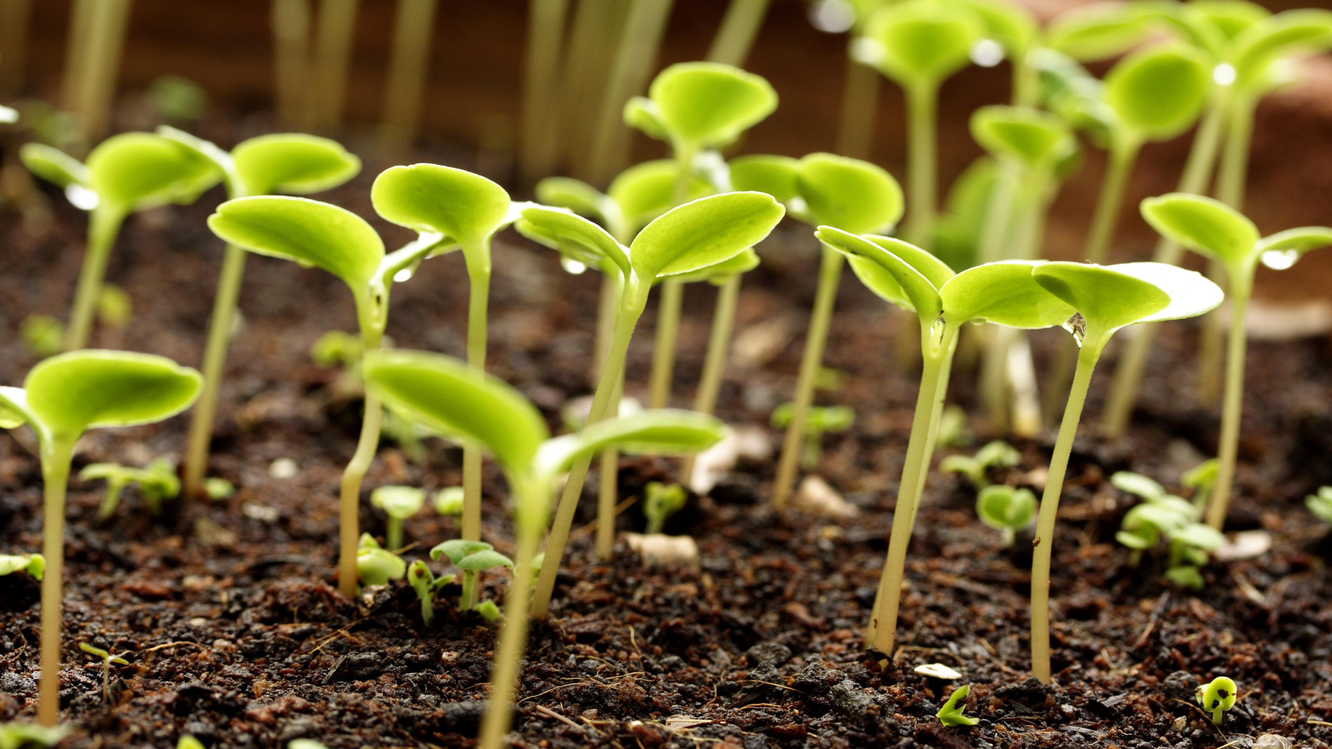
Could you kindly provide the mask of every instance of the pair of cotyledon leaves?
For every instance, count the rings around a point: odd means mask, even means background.
[[[1142,215],[1158,232],[1181,245],[1206,255],[1222,263],[1233,278],[1248,278],[1259,263],[1278,270],[1290,268],[1305,252],[1332,245],[1332,229],[1314,226],[1294,228],[1261,238],[1258,228],[1246,217],[1225,204],[1210,198],[1181,193],[1173,193],[1143,201]]]
[[[694,153],[704,149],[717,148],[735,141],[743,132],[764,119],[777,108],[778,96],[766,79],[730,65],[707,62],[692,62],[672,65],[660,73],[650,85],[648,97],[634,97],[625,105],[624,116],[626,123],[654,138],[671,142],[677,152]]]

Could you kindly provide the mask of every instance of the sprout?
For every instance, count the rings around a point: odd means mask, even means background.
[[[197,84],[181,76],[169,75],[157,78],[151,83],[146,97],[158,115],[167,121],[177,123],[191,123],[201,118],[207,105],[207,98],[205,90]]]
[[[1015,540],[1016,532],[1028,527],[1034,519],[1037,505],[1034,493],[1024,488],[1014,488],[1002,485],[989,485],[979,491],[976,506],[976,513],[984,524],[1002,533],[1005,547],[1011,547]]]
[[[103,703],[110,703],[110,692],[109,673],[112,665],[128,666],[129,662],[121,655],[114,655],[107,651],[89,644],[80,642],[78,647],[84,652],[101,659],[103,675],[102,683]]]
[[[827,432],[845,431],[852,426],[855,416],[854,412],[850,407],[842,406],[818,407],[812,406],[807,410],[805,428],[805,442],[799,466],[806,471],[812,471],[817,467],[820,457],[823,434]],[[789,427],[794,411],[794,403],[787,402],[779,405],[772,411],[771,420],[773,426],[780,429]]]
[[[1324,486],[1319,488],[1316,494],[1307,495],[1305,500],[1307,508],[1314,516],[1327,523],[1332,523],[1332,487]],[[39,578],[40,574],[33,576]],[[4,565],[0,564],[0,570]],[[5,558],[0,556],[0,560]]]
[[[206,747],[196,738],[191,735],[186,734],[181,736],[176,746],[176,749],[206,749]]]
[[[325,368],[342,367],[349,372],[357,370],[365,349],[359,336],[339,330],[332,330],[321,335],[310,348],[310,360],[317,366]]]
[[[420,600],[423,622],[428,627],[432,622],[434,614],[433,600],[439,589],[454,582],[455,576],[451,575],[436,577],[424,561],[416,560],[407,568],[407,579]]]
[[[468,611],[476,608],[478,601],[477,573],[497,567],[513,568],[513,561],[507,557],[493,550],[493,546],[487,542],[456,539],[441,543],[433,548],[430,553],[432,559],[438,560],[442,556],[447,556],[452,564],[462,571],[462,593],[459,603],[459,611]]]
[[[106,480],[107,488],[98,512],[98,520],[105,521],[115,513],[122,492],[125,487],[136,484],[150,514],[159,515],[163,500],[176,497],[180,491],[180,482],[170,461],[160,458],[142,469],[132,468],[113,463],[94,463],[83,468],[77,477],[85,481],[101,479]]]
[[[19,335],[21,339],[30,351],[40,357],[48,357],[58,353],[63,350],[64,327],[57,319],[47,315],[35,314],[24,318],[20,324]]]
[[[983,489],[991,484],[988,475],[991,468],[1011,468],[1019,464],[1020,456],[1017,450],[1005,442],[998,440],[988,443],[977,451],[974,456],[956,455],[946,457],[940,463],[940,469],[947,472],[964,474],[975,489]]]
[[[1142,203],[1143,217],[1162,235],[1217,262],[1224,267],[1231,310],[1231,323],[1226,356],[1225,393],[1218,449],[1218,466],[1207,515],[1208,524],[1219,531],[1223,526],[1229,502],[1237,456],[1241,422],[1247,337],[1245,315],[1258,263],[1277,270],[1291,267],[1304,253],[1332,244],[1332,229],[1321,227],[1300,227],[1261,238],[1254,224],[1235,210],[1218,201],[1198,196],[1173,193],[1157,198],[1149,198]]]
[[[965,708],[964,701],[969,694],[970,684],[957,687],[936,714],[941,724],[950,727],[967,727],[977,725],[979,720],[962,714]]]
[[[363,583],[370,586],[386,585],[392,580],[401,579],[406,573],[407,565],[396,553],[382,548],[374,538],[368,534],[362,534],[359,541],[356,559],[357,578]]]
[[[584,474],[591,457],[611,446],[630,447],[642,451],[686,453],[708,448],[722,438],[724,427],[712,417],[660,410],[602,422],[606,399],[594,404],[592,425],[578,433],[550,440],[547,426],[534,406],[513,389],[493,378],[479,377],[465,364],[445,356],[406,351],[377,351],[368,353],[365,364],[366,388],[391,406],[440,432],[471,440],[490,451],[505,474],[513,497],[516,551],[506,607],[507,621],[497,645],[489,702],[478,742],[481,749],[499,749],[510,725],[518,674],[529,626],[529,602],[537,616],[546,614],[554,579],[544,580],[549,564],[541,567],[543,585],[531,596],[534,557],[547,521],[551,496],[557,476],[580,466]],[[683,243],[697,252],[721,252],[718,244],[738,230],[734,224],[718,221],[724,212],[710,221],[698,221],[697,229],[707,231],[701,244]],[[635,259],[635,268],[646,272],[686,261],[687,256],[666,252],[660,244],[646,244]],[[558,566],[569,526],[556,544],[557,523],[548,541],[545,561]],[[669,221],[659,232],[669,227],[677,240],[691,238],[685,226]],[[646,293],[638,291],[636,275],[629,280],[640,309]],[[623,361],[624,346],[616,345],[611,362]],[[764,218],[762,213],[747,220],[774,224],[778,217]],[[617,330],[617,344],[627,343],[627,334]],[[618,374],[614,365],[608,365],[609,382]]]
[[[418,512],[424,504],[426,496],[425,490],[413,487],[392,485],[379,487],[371,492],[370,500],[372,505],[384,511],[387,516],[386,543],[390,549],[401,549],[403,544],[403,522]]]
[[[494,601],[488,600],[480,602],[474,610],[488,622],[493,624],[501,618],[501,612],[499,607]]]
[[[117,330],[124,330],[128,325],[132,316],[133,309],[130,297],[124,290],[114,285],[107,284],[102,287],[97,303],[97,318],[104,326]]]
[[[1045,490],[1040,503],[1032,573],[1031,614],[1032,675],[1045,685],[1051,682],[1049,639],[1049,578],[1057,510],[1073,442],[1095,366],[1107,342],[1120,328],[1139,323],[1187,318],[1203,314],[1217,306],[1223,298],[1220,288],[1199,274],[1158,263],[1131,263],[1108,266],[1058,262],[1036,266],[1031,272],[1035,281],[1079,313],[1066,325],[1080,346],[1077,367],[1052,455]]]
[[[1167,493],[1159,483],[1147,477],[1127,472],[1117,472],[1111,476],[1111,484],[1121,490],[1141,497],[1146,501],[1132,508],[1126,513],[1115,539],[1131,550],[1130,562],[1136,567],[1145,551],[1156,548],[1162,538],[1168,539],[1169,553],[1165,577],[1174,585],[1200,590],[1203,586],[1200,568],[1207,560],[1207,553],[1219,547],[1224,540],[1219,532],[1198,522],[1201,508],[1179,497]]]
[[[645,489],[643,511],[647,519],[646,534],[657,534],[661,533],[666,520],[685,506],[687,498],[686,488],[677,484],[666,485],[653,481],[646,484]]]
[[[0,427],[12,429],[26,423],[38,438],[44,487],[43,554],[47,567],[41,586],[41,673],[38,712],[40,724],[50,727],[58,722],[64,515],[67,486],[75,444],[88,429],[145,424],[164,420],[188,408],[198,396],[202,379],[197,371],[181,367],[164,357],[124,352],[86,350],[62,354],[39,363],[27,375],[23,388],[0,387]]]
[[[287,749],[327,749],[324,744],[315,740],[307,739],[296,739],[291,741],[287,745]]]
[[[5,576],[19,572],[23,572],[36,581],[41,581],[45,567],[45,558],[40,554],[20,554],[18,555],[0,555],[0,576]]]
[[[967,425],[967,415],[965,409],[957,405],[945,406],[941,414],[937,437],[937,444],[942,447],[961,447],[971,443],[971,438]]]
[[[460,517],[463,509],[464,493],[461,486],[453,486],[440,489],[434,494],[433,501],[434,508],[439,515]]]
[[[1216,678],[1204,685],[1200,685],[1197,689],[1195,698],[1205,711],[1211,713],[1211,718],[1214,725],[1220,725],[1222,721],[1224,712],[1233,708],[1238,697],[1236,683],[1229,677],[1222,676]]]
[[[356,307],[363,351],[368,352],[380,347],[387,322],[390,289],[398,272],[446,249],[445,238],[437,234],[424,234],[395,252],[386,253],[381,239],[365,220],[341,208],[303,197],[243,197],[223,203],[207,222],[214,233],[232,245],[262,255],[276,257],[320,268],[338,277],[349,287]],[[356,593],[356,560],[359,534],[358,511],[360,488],[379,443],[382,408],[377,398],[367,394],[360,436],[354,454],[343,473],[340,490],[339,590],[348,597]]]
[[[10,723],[0,725],[0,749],[21,749],[37,747],[51,749],[57,746],[72,730],[69,726],[62,725],[56,726],[46,726]]]
[[[1194,468],[1184,473],[1181,478],[1181,484],[1194,490],[1192,502],[1200,517],[1209,500],[1215,486],[1218,468],[1218,460],[1214,458],[1204,461]]]
[[[83,195],[92,196],[87,250],[77,287],[64,342],[65,351],[83,348],[87,343],[102,286],[109,254],[124,219],[133,213],[167,204],[189,204],[219,180],[220,175],[212,163],[195,152],[159,135],[144,133],[126,133],[109,138],[91,152],[86,165],[49,146],[36,143],[25,144],[19,152],[23,162],[33,173],[65,190],[73,203]]]

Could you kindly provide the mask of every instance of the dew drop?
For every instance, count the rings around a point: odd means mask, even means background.
[[[846,0],[822,0],[812,5],[809,12],[810,23],[818,30],[829,33],[840,33],[848,31],[855,22],[855,8]]]
[[[68,200],[73,206],[81,210],[90,211],[96,208],[99,202],[99,197],[94,191],[81,185],[72,184],[66,187],[65,193]]]
[[[1233,66],[1227,63],[1221,63],[1214,68],[1213,73],[1213,78],[1215,83],[1221,86],[1228,86],[1234,83],[1237,78],[1237,71]]]
[[[1003,47],[996,41],[992,39],[981,39],[971,46],[970,53],[970,58],[977,65],[983,67],[993,67],[1003,60],[1005,56]]]

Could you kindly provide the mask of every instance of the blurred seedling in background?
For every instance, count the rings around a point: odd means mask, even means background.
[[[447,575],[436,577],[424,561],[416,560],[407,569],[407,579],[420,600],[423,623],[428,627],[432,623],[434,615],[434,599],[440,589],[454,582],[455,575]]]
[[[451,486],[438,490],[433,497],[433,506],[437,514],[444,516],[461,517],[463,507],[464,495],[462,486]]]
[[[989,471],[1012,468],[1018,465],[1021,456],[1015,448],[1003,441],[997,440],[988,443],[979,449],[974,456],[956,455],[946,457],[939,463],[939,468],[946,473],[958,473],[964,475],[976,490],[982,490],[992,483],[989,477]]]
[[[47,315],[35,314],[24,318],[20,324],[19,336],[29,351],[39,357],[44,358],[60,353],[63,349],[64,327],[56,318]]]
[[[110,673],[112,665],[123,666],[128,666],[130,662],[121,655],[113,655],[108,651],[83,642],[79,644],[80,650],[101,660],[102,666],[102,688],[103,704],[111,703],[110,690]]]
[[[68,726],[64,725],[54,726],[47,726],[12,723],[0,725],[0,749],[53,749],[73,730]]]
[[[1197,688],[1195,699],[1205,712],[1209,713],[1214,724],[1219,726],[1222,722],[1224,712],[1233,708],[1238,698],[1237,687],[1236,683],[1229,677],[1221,676]]]
[[[660,534],[667,519],[672,515],[683,509],[687,501],[687,492],[683,486],[676,484],[665,485],[656,481],[646,483],[644,489],[643,512],[647,520],[646,534]]]
[[[965,409],[957,405],[945,406],[941,414],[937,437],[938,446],[946,448],[954,448],[966,446],[971,443],[972,437],[968,429],[968,418]]]
[[[372,505],[384,511],[386,518],[386,544],[389,549],[400,550],[403,546],[403,526],[405,521],[418,513],[424,505],[426,497],[425,490],[408,486],[389,485],[379,487],[371,492],[370,501]]]
[[[150,515],[157,516],[160,512],[164,501],[176,497],[180,491],[180,482],[176,475],[175,468],[169,460],[163,458],[153,461],[143,468],[134,468],[113,463],[96,463],[85,466],[78,474],[78,478],[83,481],[106,480],[106,490],[97,515],[99,521],[104,521],[113,516],[117,508],[123,491],[126,487],[137,485],[139,493]]]
[[[1332,523],[1332,487],[1328,486],[1319,487],[1318,492],[1306,496],[1305,500],[1306,506],[1313,515],[1324,522]]]
[[[1182,486],[1193,489],[1194,493],[1191,501],[1195,508],[1198,517],[1202,517],[1214,490],[1218,471],[1218,460],[1213,458],[1204,461],[1183,474],[1180,481]]]
[[[63,551],[65,501],[74,448],[81,436],[89,429],[154,423],[178,414],[195,402],[202,384],[199,373],[159,356],[121,352],[86,350],[54,356],[34,366],[25,379],[23,388],[0,387],[0,427],[11,429],[27,424],[38,439],[44,487],[42,554],[47,564],[42,582],[40,634],[41,646],[38,721],[46,727],[58,723]]]
[[[430,553],[431,558],[437,560],[442,556],[447,556],[451,564],[461,571],[462,593],[459,600],[459,611],[475,610],[479,602],[479,573],[502,567],[512,570],[514,563],[510,558],[494,550],[493,546],[486,542],[454,539],[435,546]]]
[[[359,540],[356,561],[357,576],[361,583],[368,586],[386,585],[393,580],[401,579],[406,573],[407,565],[396,552],[385,549],[368,533],[362,535]]]
[[[1016,537],[1016,533],[1030,526],[1035,518],[1037,503],[1034,493],[1027,488],[1015,488],[1003,485],[988,485],[979,490],[976,505],[977,516],[987,526],[1001,532],[1005,547],[1012,547]]]
[[[19,572],[23,572],[36,581],[41,581],[45,567],[45,558],[40,554],[20,554],[18,555],[0,555],[0,576],[5,576]]]
[[[936,716],[942,725],[953,727],[970,727],[978,724],[979,720],[963,714],[965,707],[964,701],[969,694],[970,684],[957,687],[937,712]]]
[[[812,406],[807,410],[805,426],[805,442],[801,457],[800,466],[803,471],[813,471],[818,465],[822,449],[822,438],[825,433],[845,431],[853,425],[855,418],[854,410],[845,406],[834,406],[822,407]],[[795,404],[789,402],[778,405],[771,414],[771,424],[778,429],[788,428],[793,418]]]
[[[182,126],[193,124],[202,117],[207,106],[207,95],[203,88],[189,79],[180,76],[168,75],[154,79],[146,93],[146,99],[160,118],[171,125]]]
[[[1202,590],[1201,566],[1206,563],[1208,553],[1220,547],[1224,540],[1219,532],[1199,522],[1202,508],[1180,497],[1168,493],[1159,483],[1148,477],[1122,471],[1112,475],[1110,481],[1115,488],[1142,498],[1143,502],[1133,507],[1125,514],[1120,531],[1116,533],[1116,540],[1131,550],[1130,561],[1136,567],[1144,552],[1157,548],[1163,538],[1169,543],[1164,576],[1175,585],[1196,590]]]

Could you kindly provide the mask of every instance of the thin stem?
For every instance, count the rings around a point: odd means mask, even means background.
[[[77,110],[87,66],[84,59],[90,46],[89,37],[93,23],[94,7],[98,0],[75,0],[72,4],[62,83],[61,100],[65,108],[73,111]]]
[[[193,411],[183,470],[183,498],[202,497],[210,442],[212,437],[218,398],[246,259],[246,251],[236,246],[228,244],[222,266],[202,362],[204,382],[202,394]]]
[[[673,374],[677,333],[682,304],[683,283],[677,280],[667,279],[661,283],[661,292],[659,299],[654,344],[653,360],[649,388],[649,408],[664,408],[669,404]]]
[[[632,4],[623,0],[579,0],[579,7],[570,41],[572,53],[566,78],[577,86],[565,100],[561,124],[562,140],[568,147],[565,156],[574,176],[590,181],[595,176],[591,170],[591,157],[605,95],[612,81],[610,77]]]
[[[600,467],[596,542],[596,554],[598,559],[608,562],[613,556],[613,549],[615,530],[615,509],[618,503],[618,466],[619,450],[609,448],[600,455]],[[607,413],[618,415],[625,378],[623,368],[621,368]]]
[[[490,249],[488,243],[469,255],[477,260],[469,260],[468,269],[470,284],[468,326],[468,367],[474,376],[484,377],[487,348],[487,316],[490,275],[489,258]],[[461,526],[461,537],[465,540],[480,540],[481,520],[481,449],[473,441],[464,442],[463,469],[464,496]]]
[[[773,505],[779,512],[784,511],[794,484],[803,441],[807,411],[813,401],[815,384],[822,361],[844,260],[840,253],[823,247],[818,284],[798,378],[791,419],[787,427],[773,486]]]
[[[314,126],[332,128],[340,125],[344,104],[347,75],[356,24],[358,0],[321,0],[319,11],[314,65],[316,97],[311,102]]]
[[[936,128],[938,87],[934,84],[918,84],[907,87],[908,187],[909,191],[908,212],[905,233],[912,243],[924,249],[930,249],[937,194],[937,139]]]
[[[124,217],[124,213],[109,206],[99,206],[93,210],[90,216],[88,247],[81,270],[64,344],[65,351],[81,349],[87,345],[97,304],[103,285],[109,255]]]
[[[403,531],[404,521],[400,519],[389,517],[386,522],[386,548],[395,551],[403,548]]]
[[[87,30],[88,50],[81,56],[80,87],[76,109],[80,119],[79,125],[84,138],[89,142],[96,141],[107,128],[118,73],[130,8],[130,0],[98,0],[91,10],[90,25]]]
[[[1058,505],[1071,452],[1093,371],[1107,336],[1093,336],[1089,334],[1083,344],[1048,471],[1045,488],[1040,505],[1035,539],[1031,583],[1031,624],[1032,675],[1043,684],[1050,684],[1052,680],[1049,629],[1049,596],[1051,559]]]
[[[307,87],[311,18],[309,0],[272,0],[272,25],[274,46],[275,88],[276,108],[280,121],[293,125],[305,119],[307,108]]]
[[[477,573],[470,571],[463,571],[462,576],[462,588],[459,600],[459,611],[469,611],[476,607],[477,599]]]
[[[424,87],[437,0],[399,0],[393,35],[392,55],[385,94],[383,122],[380,138],[386,147],[396,149],[404,148],[415,139],[419,126],[420,103]]]
[[[951,348],[945,356],[943,365],[939,375],[939,385],[935,400],[934,412],[931,417],[922,469],[918,481],[921,486],[919,493],[923,497],[923,489],[928,475],[928,471],[937,442],[938,433],[954,362],[957,346],[961,331],[960,329],[950,344]],[[913,531],[919,511],[922,499],[918,496],[914,504],[910,523]]]
[[[1247,334],[1245,323],[1245,313],[1251,292],[1252,274],[1247,279],[1233,274],[1229,290],[1231,319],[1228,339],[1224,398],[1218,450],[1217,473],[1208,507],[1207,524],[1218,531],[1224,526],[1236,465],[1243,404]]]
[[[838,153],[853,158],[866,159],[870,156],[881,75],[874,69],[857,61],[848,54],[837,144]]]
[[[33,0],[6,0],[0,3],[0,49],[4,49],[4,55],[0,59],[0,92],[9,95],[16,94],[23,84],[29,23]]]
[[[614,331],[615,319],[620,291],[620,280],[612,273],[605,273],[602,278],[595,335],[594,358],[589,373],[592,384],[595,384],[604,365]]]
[[[739,67],[743,66],[764,19],[770,0],[730,0],[727,11],[709,49],[706,60]]]
[[[736,274],[721,287],[718,293],[707,351],[694,404],[694,412],[713,415],[730,346],[741,284],[741,274]],[[691,484],[695,457],[691,455],[684,459],[681,475],[681,483],[687,487]]]
[[[359,542],[359,502],[362,483],[374,458],[379,443],[382,414],[382,406],[378,395],[368,392],[365,397],[362,427],[355,451],[342,476],[340,486],[339,520],[340,528],[339,590],[344,596],[353,597],[358,587],[357,555]],[[367,352],[380,348],[382,329],[370,327],[363,318],[362,325],[363,350]],[[363,312],[364,303],[358,299],[358,309],[362,318],[367,317]]]
[[[524,76],[521,166],[522,179],[531,182],[554,171],[557,156],[556,128],[549,127],[558,109],[558,97],[563,94],[560,77],[561,41],[563,37],[569,0],[531,0],[529,7],[526,65]]]
[[[41,585],[40,640],[40,667],[38,721],[43,726],[55,726],[59,720],[60,698],[62,579],[64,555],[63,545],[65,514],[65,500],[75,439],[42,439],[41,462],[44,486],[43,525],[43,554],[46,564]]]

